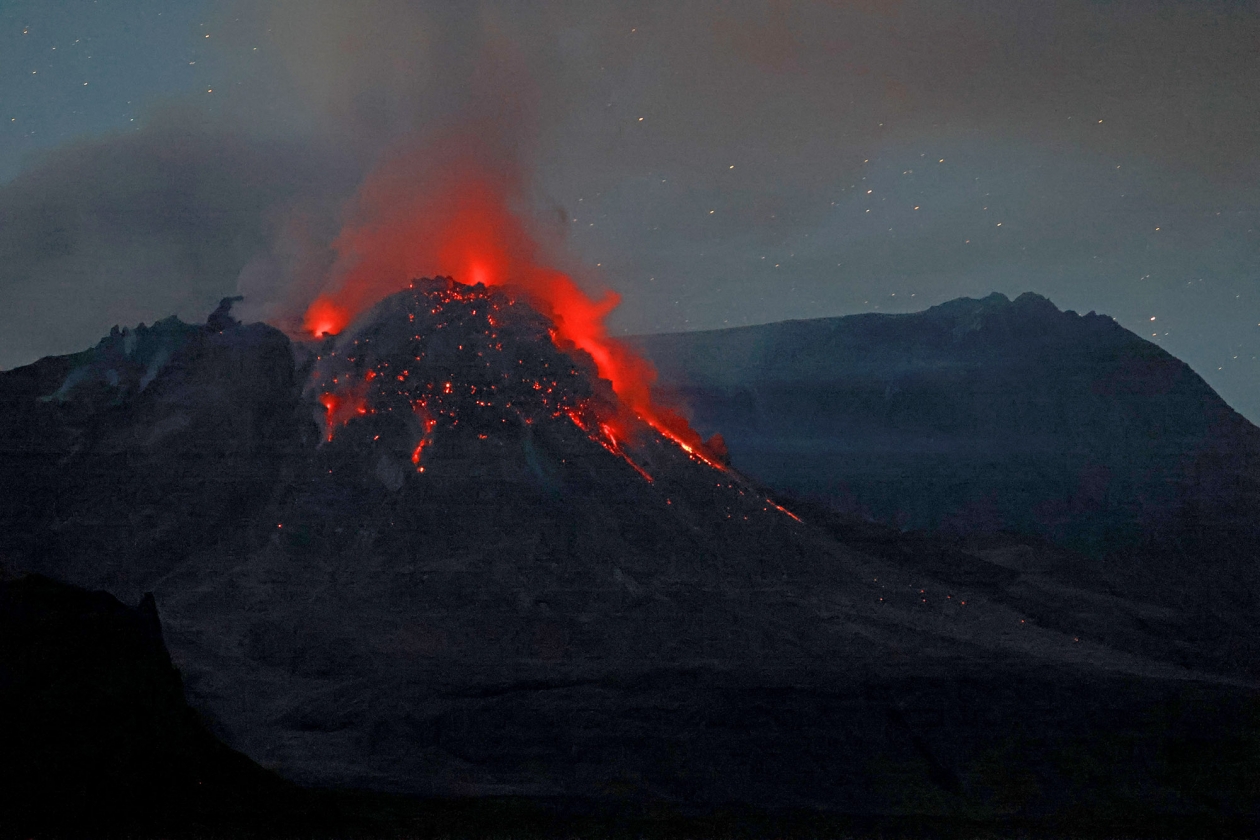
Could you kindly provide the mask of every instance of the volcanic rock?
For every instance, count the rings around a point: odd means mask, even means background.
[[[1188,554],[1232,552],[1258,556],[1260,524],[1251,514],[1260,500],[1260,430],[1235,412],[1187,365],[1103,315],[1059,311],[1049,300],[1029,292],[1012,301],[997,293],[981,300],[958,299],[915,314],[869,314],[640,338],[636,342],[659,368],[662,386],[684,402],[700,432],[722,431],[737,467],[782,491],[905,528],[941,528],[962,534],[1010,530],[1034,534],[1094,555],[1141,546],[1173,546]]]
[[[1085,562],[1057,565],[1059,581],[1104,596],[1120,592],[1190,617],[1175,635],[1199,638],[1196,647],[1241,662],[1252,656],[1235,645],[1253,634],[1251,619],[1260,603],[1260,430],[1234,411],[1187,365],[1103,315],[1062,312],[1044,298],[1029,292],[1012,301],[997,293],[981,300],[958,299],[913,315],[872,314],[643,338],[635,342],[658,366],[662,390],[687,408],[699,432],[722,431],[735,467],[789,496],[816,502],[851,518],[982,539],[1003,532],[1044,539],[1081,556]]]
[[[1196,635],[1176,608],[1080,584],[1078,558],[1039,544],[909,544],[897,533],[858,534],[782,504],[710,451],[687,445],[628,411],[583,352],[557,344],[549,321],[506,290],[420,280],[319,345],[297,346],[268,326],[236,324],[223,310],[206,328],[168,322],[111,336],[91,351],[0,374],[0,394],[8,406],[0,451],[7,496],[0,542],[7,564],[122,593],[152,591],[163,611],[165,636],[193,704],[226,743],[296,782],[433,796],[513,794],[715,807],[728,803],[874,814],[1099,814],[1204,812],[1194,793],[1227,771],[1178,758],[1134,763],[1122,744],[1177,757],[1195,731],[1210,731],[1245,768],[1254,746],[1235,734],[1254,703],[1254,626],[1241,623],[1229,646]],[[1239,815],[1251,777],[1244,768],[1223,783],[1220,814]],[[1097,772],[1068,778],[1082,760]]]
[[[0,416],[0,498],[0,559],[20,558],[18,565],[137,600],[156,579],[196,548],[219,541],[222,529],[235,529],[264,505],[288,462],[319,439],[298,409],[301,390],[288,338],[262,323],[244,326],[229,319],[226,300],[207,326],[188,325],[172,317],[148,326],[114,331],[90,351],[46,359],[2,374]]]

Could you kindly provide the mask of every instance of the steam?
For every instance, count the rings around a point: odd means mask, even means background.
[[[1107,308],[1124,322],[1149,308],[1149,269],[1113,270],[1149,265],[1152,228],[1198,230],[1199,244],[1170,252],[1161,272],[1221,279],[1222,303],[1186,302],[1202,319],[1234,299],[1255,261],[1244,245],[1253,223],[1255,143],[1260,112],[1244,101],[1256,78],[1256,16],[1212,4],[1178,11],[1083,4],[926,4],[889,0],[679,2],[339,0],[214,0],[197,70],[217,62],[215,87],[142,112],[139,131],[84,140],[48,154],[0,189],[0,368],[87,347],[112,327],[177,315],[199,321],[227,294],[246,296],[236,315],[300,332],[311,303],[321,299],[351,312],[364,253],[405,206],[433,218],[454,180],[486,195],[522,232],[501,260],[559,272],[602,307],[619,291],[625,302],[609,316],[619,328],[648,332],[830,315],[883,306],[920,307],[955,295],[1038,288],[1080,309]],[[439,247],[449,234],[421,224],[396,273],[469,275],[469,268]],[[1000,238],[977,238],[974,216],[950,210],[986,204],[1007,208]],[[1098,192],[1102,161],[1116,188],[1111,199]],[[1132,212],[1132,196],[1141,194],[1147,214]]]
[[[269,253],[242,275],[241,289],[263,315],[290,330],[341,327],[348,318],[417,277],[443,273],[463,278],[537,265],[544,227],[533,224],[532,157],[536,134],[536,96],[530,64],[516,42],[501,33],[512,26],[503,9],[377,0],[361,4],[278,1],[268,7],[267,22],[295,92],[335,143],[352,150],[365,169],[361,183],[331,217],[299,216],[286,220]],[[491,224],[506,230],[497,243],[487,241]],[[469,249],[480,251],[483,264],[468,263]],[[560,250],[554,236],[547,250]]]
[[[643,420],[696,455],[705,444],[679,415],[655,403],[650,390],[656,371],[626,345],[609,337],[605,320],[620,298],[608,289],[591,293],[547,259],[559,243],[545,241],[545,227],[535,223],[530,161],[538,106],[527,62],[517,43],[498,34],[509,22],[484,10],[478,27],[468,30],[475,42],[462,45],[461,53],[476,59],[454,68],[467,74],[452,90],[440,90],[429,98],[448,110],[433,130],[418,126],[404,114],[384,113],[375,125],[385,132],[398,131],[345,210],[342,229],[332,243],[327,273],[301,319],[301,330],[314,336],[339,332],[357,315],[421,276],[450,275],[463,284],[512,287],[552,320],[556,344],[589,354],[624,406],[623,429]],[[410,82],[434,81],[434,67],[421,59],[402,63],[401,83],[385,88],[387,101],[398,101]],[[337,95],[322,105],[337,114],[354,110],[359,103]],[[308,286],[306,278],[294,277],[283,283],[290,296]],[[406,17],[408,7],[387,3],[384,17]],[[410,19],[398,26],[417,35],[427,30]],[[287,317],[287,328],[295,332],[294,318]],[[349,52],[359,53],[358,39]]]
[[[656,373],[648,362],[608,334],[605,319],[620,299],[609,290],[595,297],[582,289],[570,276],[548,265],[524,217],[526,179],[511,146],[504,117],[456,120],[450,130],[409,151],[387,155],[358,192],[345,226],[332,245],[336,256],[320,295],[307,307],[302,327],[313,336],[339,332],[356,316],[385,297],[408,287],[411,280],[430,274],[450,276],[467,285],[506,286],[523,295],[554,323],[553,339],[560,348],[580,351],[592,357],[600,376],[610,382],[624,409],[617,434],[643,420],[700,458],[705,445],[681,416],[655,403],[650,389]]]

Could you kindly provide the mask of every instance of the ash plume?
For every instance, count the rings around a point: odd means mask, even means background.
[[[1257,112],[1244,99],[1255,78],[1253,5],[1024,3],[947,6],[886,0],[796,3],[632,3],[225,2],[205,20],[198,70],[214,62],[214,87],[138,105],[136,131],[84,139],[34,160],[0,191],[0,368],[74,349],[112,327],[178,315],[198,321],[225,295],[243,293],[240,316],[295,327],[311,302],[346,270],[337,235],[367,219],[361,189],[384,181],[403,193],[433,195],[429,176],[453,144],[511,182],[509,207],[538,246],[539,258],[596,294],[608,287],[625,298],[611,318],[612,332],[696,329],[893,307],[905,311],[965,294],[1040,292],[1082,311],[1106,309],[1131,328],[1156,305],[1198,314],[1198,329],[1214,337],[1174,348],[1210,377],[1235,377],[1231,403],[1254,399],[1250,381],[1214,360],[1244,339],[1242,318],[1227,338],[1202,326],[1225,317],[1255,265],[1249,242]],[[1145,282],[1155,227],[1188,232],[1159,262],[1169,277],[1218,277],[1219,299]],[[1005,206],[1001,237],[981,241],[957,207]],[[1108,202],[1095,189],[1102,178],[1119,179]],[[1011,187],[987,202],[972,201],[1003,183]],[[428,264],[413,275],[459,272]],[[945,161],[929,175],[921,160]]]

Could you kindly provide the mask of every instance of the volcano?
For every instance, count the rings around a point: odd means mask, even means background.
[[[1082,586],[1078,558],[1039,543],[909,543],[895,533],[858,542],[785,504],[725,464],[719,439],[700,445],[625,405],[585,350],[567,344],[553,322],[511,290],[420,279],[322,341],[295,344],[274,328],[235,322],[227,300],[204,326],[171,320],[114,333],[91,350],[1,374],[3,507],[0,550],[5,566],[109,591],[130,602],[151,591],[190,702],[226,744],[300,784],[428,796],[530,796],[712,807],[802,808],[861,814],[1031,815],[1142,807],[1156,797],[1161,812],[1199,814],[1190,790],[1219,771],[1191,760],[1132,764],[1116,743],[1143,743],[1160,755],[1246,716],[1256,694],[1243,631],[1224,654],[1170,609]],[[1224,767],[1226,811],[1237,814],[1250,776]],[[1115,784],[1070,775],[1082,754]],[[1136,795],[1125,786],[1132,772],[1150,784]]]
[[[327,344],[316,357],[313,375],[329,443],[338,437],[337,428],[357,419],[360,436],[370,429],[375,450],[382,452],[381,475],[395,475],[397,448],[407,449],[419,474],[428,468],[421,463],[423,451],[440,438],[439,451],[475,458],[480,444],[493,436],[498,445],[522,444],[535,478],[546,484],[552,482],[533,442],[535,429],[541,445],[558,451],[574,449],[570,424],[590,441],[626,462],[647,484],[655,481],[625,448],[673,473],[677,450],[740,485],[741,496],[754,488],[720,462],[724,455],[719,435],[711,443],[692,445],[671,429],[646,421],[619,400],[607,380],[600,379],[588,355],[558,336],[555,326],[527,304],[520,304],[506,293],[478,284],[466,287],[448,278],[421,282],[377,305],[361,326]]]

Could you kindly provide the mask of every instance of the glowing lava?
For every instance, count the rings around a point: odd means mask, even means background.
[[[421,457],[424,449],[432,440],[432,434],[437,425],[437,420],[428,410],[427,401],[422,399],[413,402],[413,409],[421,423],[423,434],[412,453],[411,460],[416,467],[418,472],[424,472],[424,468],[421,464]],[[399,376],[399,380],[405,380],[406,376]]]
[[[364,383],[357,383],[321,394],[319,401],[326,411],[326,439],[331,441],[336,427],[344,424],[355,417],[366,415],[369,411],[366,400],[366,387]],[[373,376],[369,375],[365,381],[369,381]]]
[[[319,298],[309,307],[304,320],[305,328],[316,338],[328,335],[334,335],[342,331],[351,319],[348,312],[324,298]]]
[[[592,357],[599,376],[609,381],[622,406],[618,412],[599,419],[615,437],[627,438],[633,431],[637,417],[680,446],[690,455],[717,469],[725,469],[719,458],[679,414],[654,403],[650,390],[656,374],[650,363],[607,334],[605,320],[620,300],[611,290],[596,299],[582,290],[568,275],[541,264],[538,245],[509,207],[510,198],[521,193],[513,175],[478,165],[473,158],[455,155],[451,163],[438,167],[407,159],[393,160],[371,175],[359,193],[354,221],[345,227],[334,244],[338,257],[330,287],[308,307],[303,327],[314,336],[341,331],[354,317],[392,293],[405,289],[413,279],[436,271],[468,285],[505,286],[518,291],[555,325],[551,340],[563,351],[579,350]],[[411,188],[414,179],[400,178],[397,173],[421,169],[425,190]]]
[[[447,474],[466,471],[475,459],[488,459],[500,470],[505,452],[522,454],[524,468],[545,482],[552,481],[538,457],[585,457],[573,433],[583,436],[630,467],[644,481],[655,486],[663,475],[666,486],[680,474],[671,466],[685,457],[723,472],[724,485],[764,500],[764,508],[796,518],[718,460],[725,447],[717,436],[711,449],[699,449],[667,427],[652,436],[646,418],[629,411],[606,379],[599,378],[595,360],[587,353],[567,352],[554,322],[505,288],[460,284],[449,278],[419,280],[382,301],[350,331],[322,344],[311,374],[333,451],[370,453],[379,477],[394,475],[389,465],[409,462],[418,473]],[[341,439],[337,429],[352,422],[356,432]],[[442,459],[426,467],[425,461],[436,450]]]

